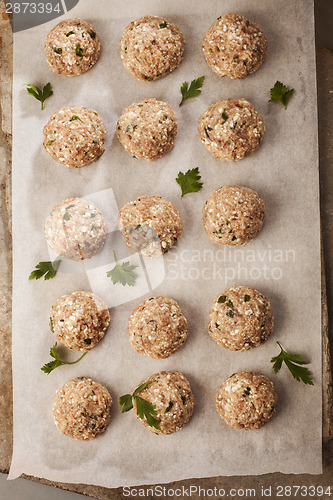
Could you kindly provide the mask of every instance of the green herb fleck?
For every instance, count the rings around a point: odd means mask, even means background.
[[[94,31],[90,31],[89,33],[92,39],[95,39],[96,37],[96,33]]]
[[[225,112],[225,110],[223,110],[222,115],[222,117],[224,121],[228,120],[229,117],[228,116]]]
[[[184,406],[186,402],[186,397],[185,396],[181,396],[181,397],[183,404]]]
[[[83,50],[78,43],[76,46],[76,55],[80,57],[82,57],[84,55],[84,51]]]
[[[62,53],[62,48],[53,47],[53,51],[58,54],[61,55]]]
[[[66,210],[70,210],[69,209],[74,207],[76,205],[73,204],[71,204],[67,206],[66,209]]]
[[[66,33],[66,37],[68,37],[73,34],[75,34],[75,32],[73,31],[68,31],[70,32]]]
[[[79,116],[75,115],[72,115],[72,116],[69,121],[71,122],[72,121],[78,120],[82,121]]]
[[[159,27],[160,29],[167,28],[168,25],[167,22],[162,22],[164,23],[159,24]]]
[[[50,329],[53,334],[54,332],[54,330],[53,319],[54,318],[50,317]]]
[[[246,66],[248,62],[248,58],[246,58],[243,62],[244,65]]]
[[[69,213],[70,212],[65,212],[63,216],[63,219],[66,221],[70,220],[71,216]]]
[[[242,395],[244,397],[249,396],[251,391],[250,387],[247,387],[244,391]]]
[[[248,20],[246,20],[246,26],[248,27],[250,23],[250,21]]]
[[[54,140],[49,140],[46,144],[46,146],[49,146],[53,144]]]
[[[168,406],[165,411],[165,413],[168,413],[172,408],[174,404],[173,401],[170,401]]]
[[[90,345],[92,341],[90,338],[86,338],[88,339],[84,339],[84,342],[88,345]]]
[[[223,295],[221,295],[218,299],[218,303],[225,303],[227,298],[227,296]]]
[[[244,297],[244,302],[246,302],[250,301],[251,297],[250,296],[245,294]]]

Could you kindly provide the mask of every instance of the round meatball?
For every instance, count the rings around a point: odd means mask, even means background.
[[[57,391],[52,406],[52,412],[53,418],[59,432],[77,440],[90,440],[94,439],[104,431],[110,419],[110,411],[112,403],[112,399],[107,389],[100,384],[86,377],[78,377],[68,382]]]
[[[246,187],[226,185],[216,190],[211,193],[203,208],[203,222],[205,231],[207,235],[213,242],[224,245],[239,245],[251,241],[258,234],[262,227],[265,216],[265,205],[256,192]]]
[[[152,98],[143,100],[138,103],[135,103],[126,108],[120,117],[117,124],[117,133],[119,140],[125,149],[133,156],[137,159],[145,159],[152,161],[163,156],[172,149],[177,132],[177,122],[175,114],[170,105],[165,102],[156,100]]]
[[[145,418],[140,418],[137,414],[137,407],[135,398],[133,398],[133,410],[136,416],[145,427],[156,434],[165,435],[173,433],[180,430],[190,419],[193,413],[194,405],[194,397],[189,382],[182,373],[171,371],[162,371],[151,376],[147,381],[147,386],[142,390],[137,393],[137,395],[150,403],[154,406],[157,413],[154,417],[157,421],[158,429],[148,424]]]
[[[63,296],[56,301],[51,310],[50,317],[50,328],[55,337],[70,349],[78,351],[90,351],[102,339],[110,323],[110,315],[107,306],[98,296],[91,292],[87,291],[77,291],[67,295]]]
[[[135,200],[127,203],[120,209],[118,217],[118,226],[126,241],[127,246],[134,252],[141,252],[146,257],[157,257],[166,252],[175,244],[182,231],[182,223],[179,211],[174,204],[163,198],[158,196],[149,197],[145,196],[141,196]]]
[[[49,66],[53,72],[62,75],[73,76],[82,74],[91,68],[98,60],[100,53],[100,43],[95,28],[90,23],[76,18],[62,21],[53,28],[46,37],[44,48],[45,55]]]
[[[171,298],[159,296],[161,297],[152,297],[147,299],[133,310],[129,318],[128,325],[128,332],[131,345],[138,352],[149,357],[162,359],[168,357],[182,347],[187,339],[188,329],[187,321],[183,315],[177,302]]]
[[[248,20],[242,15],[235,13],[230,13],[221,16],[214,22],[205,35],[202,46],[204,55],[209,66],[214,72],[223,77],[227,76],[233,79],[241,79],[254,72],[259,68],[267,56],[268,50],[268,43],[266,38],[259,25]]]
[[[57,162],[65,166],[75,168],[82,167],[96,161],[103,154],[105,147],[105,127],[101,118],[97,112],[81,106],[65,106],[53,113],[43,130],[44,138],[43,144],[45,149],[52,158]]]
[[[181,61],[184,50],[185,39],[180,29],[172,22],[158,16],[143,16],[132,22],[126,27],[122,35],[120,44],[121,46],[120,54],[124,65],[128,72],[138,80],[144,80],[149,82],[165,76],[178,67]]]
[[[269,300],[259,292],[253,288],[245,286],[239,286],[232,288],[227,288],[222,293],[214,302],[210,310],[208,331],[211,337],[220,345],[233,351],[243,351],[260,345],[266,341],[273,331],[274,324],[273,315]]]
[[[45,221],[44,228],[46,239],[49,246],[57,255],[71,260],[78,261],[90,258],[97,254],[102,248],[106,239],[108,232],[107,224],[97,207],[91,202],[84,199],[76,198],[70,198],[63,201],[53,208],[50,214]]]
[[[262,117],[251,103],[244,99],[225,99],[209,106],[201,116],[199,120],[198,134],[200,139],[210,153],[217,159],[222,160],[238,161],[258,149],[263,139],[265,131],[265,125]]]
[[[273,417],[276,411],[277,395],[272,382],[266,377],[262,375],[250,372],[240,372],[234,374],[225,381],[218,390],[216,394],[216,408],[218,413],[225,421],[229,425],[237,429],[251,430],[252,429],[259,429]]]

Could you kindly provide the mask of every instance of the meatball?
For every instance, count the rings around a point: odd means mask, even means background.
[[[133,397],[133,410],[136,416],[144,426],[156,434],[165,435],[173,433],[180,430],[190,419],[192,415],[194,407],[194,397],[189,382],[182,373],[171,371],[172,372],[163,371],[153,375],[148,379],[146,388],[136,393],[139,397],[149,402],[154,406],[157,413],[154,417],[157,421],[160,429],[150,426],[144,418],[140,418],[137,414],[137,407],[135,399]]]
[[[110,419],[110,411],[112,403],[112,399],[107,389],[100,384],[86,377],[79,377],[68,382],[57,391],[52,406],[52,412],[53,418],[59,432],[77,440],[90,440],[94,439],[104,431]]]
[[[98,253],[102,248],[106,239],[108,232],[107,224],[97,207],[91,202],[84,199],[76,198],[70,198],[63,201],[53,208],[44,225],[44,229],[47,242],[50,248],[58,255],[74,261],[78,261],[90,258]]]
[[[181,61],[184,50],[185,39],[180,29],[172,22],[158,16],[143,16],[132,22],[126,27],[122,35],[120,44],[121,46],[120,54],[124,65],[128,72],[138,80],[152,81],[165,76],[178,67]]]
[[[258,234],[262,227],[265,216],[265,205],[256,192],[246,187],[226,185],[216,190],[211,193],[203,208],[203,224],[207,235],[213,242],[224,245],[239,245],[251,241]]]
[[[78,351],[90,351],[102,339],[110,323],[110,315],[107,306],[98,296],[91,292],[87,291],[77,291],[67,295],[63,296],[56,301],[52,308],[50,315],[50,328],[55,337],[70,349]]]
[[[152,358],[167,358],[182,347],[187,339],[188,329],[187,321],[183,315],[177,302],[171,298],[165,297],[150,297],[134,309],[129,317],[128,326],[128,332],[131,345],[138,352]]]
[[[44,140],[43,145],[48,154],[57,162],[65,166],[75,168],[82,167],[96,161],[103,154],[105,147],[105,127],[101,118],[97,112],[81,106],[67,106],[61,108],[51,115],[48,123],[43,128]]]
[[[225,381],[218,390],[216,394],[216,408],[218,413],[225,421],[229,425],[237,429],[251,430],[252,429],[259,429],[273,417],[276,411],[277,395],[272,382],[266,376],[250,372],[240,372],[234,374]]]
[[[232,288],[227,288],[222,293],[214,302],[210,310],[208,330],[211,337],[220,345],[234,351],[246,350],[260,345],[266,341],[271,334],[274,326],[273,315],[269,300],[259,292],[253,288],[245,286],[239,286]]]
[[[127,151],[137,159],[145,159],[152,161],[163,156],[172,149],[177,132],[177,121],[174,111],[168,103],[154,99],[145,99],[126,108],[120,117],[117,124],[117,134],[120,142]]]
[[[224,160],[237,161],[252,153],[258,149],[263,139],[265,131],[265,125],[262,117],[251,103],[244,99],[225,99],[209,106],[201,116],[199,120],[198,134],[200,139],[210,153],[216,158],[220,160]]]
[[[214,72],[221,76],[227,76],[233,79],[241,79],[254,72],[260,67],[267,56],[268,50],[268,43],[266,38],[259,25],[248,20],[242,15],[235,13],[230,13],[221,16],[214,22],[205,35],[202,46],[204,55],[209,66]]]
[[[95,28],[90,23],[76,18],[62,21],[53,28],[47,36],[45,41],[44,50],[47,62],[52,71],[60,75],[74,76],[82,74],[91,68],[98,60],[100,53],[100,43]]]
[[[126,241],[127,246],[134,252],[141,252],[144,257],[157,257],[166,252],[175,244],[182,231],[182,223],[179,211],[172,203],[162,197],[156,196],[151,197],[141,196],[134,201],[130,201],[121,208],[118,217],[118,226]]]

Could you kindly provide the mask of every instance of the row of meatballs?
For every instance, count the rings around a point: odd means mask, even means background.
[[[91,258],[102,250],[108,233],[108,228],[106,220],[95,204],[82,198],[68,198],[55,206],[45,221],[44,228],[47,244],[58,256],[77,261]],[[157,257],[165,253],[176,243],[182,232],[182,222],[180,214],[176,206],[168,200],[158,196],[143,196],[127,203],[118,212],[118,227],[122,234],[128,247],[133,253],[141,252],[144,257]],[[206,234],[214,243],[233,246],[243,244],[252,240],[261,230],[265,216],[265,204],[255,191],[247,187],[226,185],[212,192],[203,207],[203,223]]]
[[[120,55],[124,66],[133,77],[139,80],[150,82],[166,76],[179,66],[183,56],[185,43],[185,38],[179,27],[171,21],[158,16],[145,15],[130,23],[123,32],[120,43]],[[216,19],[203,38],[202,49],[209,67],[217,74],[223,77],[227,76],[233,79],[243,78],[259,69],[261,65],[267,56],[268,48],[267,39],[259,25],[249,20],[237,13],[228,13]],[[44,45],[44,50],[47,62],[52,71],[58,74],[70,76],[79,75],[90,69],[98,61],[101,50],[101,46],[97,32],[93,25],[81,19],[70,19],[61,22],[54,27],[47,36]]]
[[[244,99],[223,99],[209,106],[199,119],[198,133],[201,141],[209,152],[216,158],[220,160],[238,161],[257,150],[263,140],[265,129],[263,118],[251,103]],[[43,145],[48,154],[57,162],[67,167],[78,168],[95,162],[103,153],[105,149],[105,126],[100,116],[96,111],[80,106],[71,105],[60,108],[52,115],[43,130]],[[177,133],[177,120],[173,109],[168,103],[151,98],[132,104],[125,109],[118,120],[116,130],[119,141],[128,153],[137,159],[155,160],[163,156],[172,149]]]
[[[94,439],[104,432],[110,420],[110,413],[112,402],[112,398],[108,390],[99,383],[86,377],[79,377],[68,382],[57,390],[52,407],[53,418],[59,432],[77,440],[90,440]],[[217,411],[227,424],[237,429],[250,430],[259,429],[276,414],[277,395],[273,384],[266,376],[251,372],[240,372],[234,374],[225,381],[216,392],[215,402]],[[152,404],[156,410],[154,417],[158,421],[159,429],[149,426],[146,420],[137,414],[136,398],[133,398],[133,410],[136,416],[145,427],[156,434],[165,435],[179,431],[190,419],[194,410],[194,397],[189,382],[182,373],[173,371],[164,371],[154,374],[145,381],[147,385],[137,392],[137,396]]]

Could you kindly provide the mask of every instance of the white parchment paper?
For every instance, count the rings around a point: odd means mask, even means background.
[[[321,359],[319,213],[313,1],[296,0],[232,0],[218,1],[140,0],[121,2],[113,0],[83,0],[64,18],[79,17],[93,23],[102,41],[102,56],[94,68],[80,77],[68,78],[51,74],[43,55],[43,39],[58,20],[14,35],[13,141],[13,224],[14,248],[13,349],[14,403],[14,450],[10,478],[25,473],[57,481],[94,484],[108,487],[166,482],[193,477],[260,474],[277,471],[288,473],[321,473]],[[143,273],[133,295],[123,295],[130,289],[102,282],[90,266],[74,270],[63,267],[53,281],[28,281],[28,275],[39,261],[49,258],[42,225],[51,208],[63,199],[74,196],[87,196],[111,189],[110,206],[120,206],[140,195],[160,195],[177,204],[183,220],[184,231],[176,247],[161,261],[144,266],[140,256],[134,256]],[[47,376],[39,369],[48,359],[54,339],[48,327],[50,307],[59,296],[76,290],[94,288],[111,305],[111,325],[104,339],[77,365],[60,367]],[[209,306],[226,286],[252,285],[270,298],[275,315],[275,332],[266,344],[246,352],[232,352],[222,348],[210,339],[207,330]],[[132,20],[144,14],[157,14],[176,21],[186,36],[186,49],[183,62],[170,76],[150,84],[134,80],[123,67],[119,54],[119,41],[124,27]],[[157,436],[142,427],[132,413],[122,414],[117,403],[119,396],[133,390],[143,379],[160,370],[181,370],[189,379],[197,402],[192,420],[179,432],[169,436]],[[212,74],[201,53],[201,41],[207,29],[218,16],[229,11],[238,11],[261,25],[269,41],[269,57],[259,71],[243,80],[235,81]],[[259,151],[237,163],[223,163],[211,157],[197,137],[197,120],[206,107],[221,98],[244,97],[254,104],[265,119],[267,132]],[[56,164],[42,148],[42,128],[53,111],[69,103],[95,108],[105,121],[107,132],[106,151],[96,164],[73,171]],[[224,184],[240,184],[256,190],[266,203],[267,215],[263,229],[255,240],[240,248],[219,247],[208,240],[202,226],[201,209],[210,192]],[[49,412],[56,389],[72,378],[84,375],[94,378],[108,388],[114,400],[108,430],[94,442],[77,442],[58,433]],[[189,337],[184,349],[165,360],[151,360],[133,351],[127,337],[127,317],[143,297],[153,294],[176,298],[189,322]],[[116,120],[126,106],[149,96],[168,101],[177,113],[178,133],[172,152],[153,163],[135,160],[123,149],[115,136]],[[272,378],[280,399],[275,419],[259,431],[238,431],[225,425],[215,410],[215,391],[227,377],[238,370],[255,370]],[[278,353],[277,339],[288,349],[309,359],[315,384],[312,388],[294,380],[286,369],[274,376],[269,359]],[[199,166],[204,185],[201,191],[181,198],[179,187],[174,180],[178,172]],[[286,111],[279,103],[269,103],[269,90],[278,79],[296,90]],[[29,81],[40,85],[51,81],[55,94],[46,101],[44,112],[22,85]],[[179,107],[181,82],[206,75],[202,94]],[[126,259],[125,245],[117,241],[119,256]],[[100,268],[109,263],[102,260]]]

